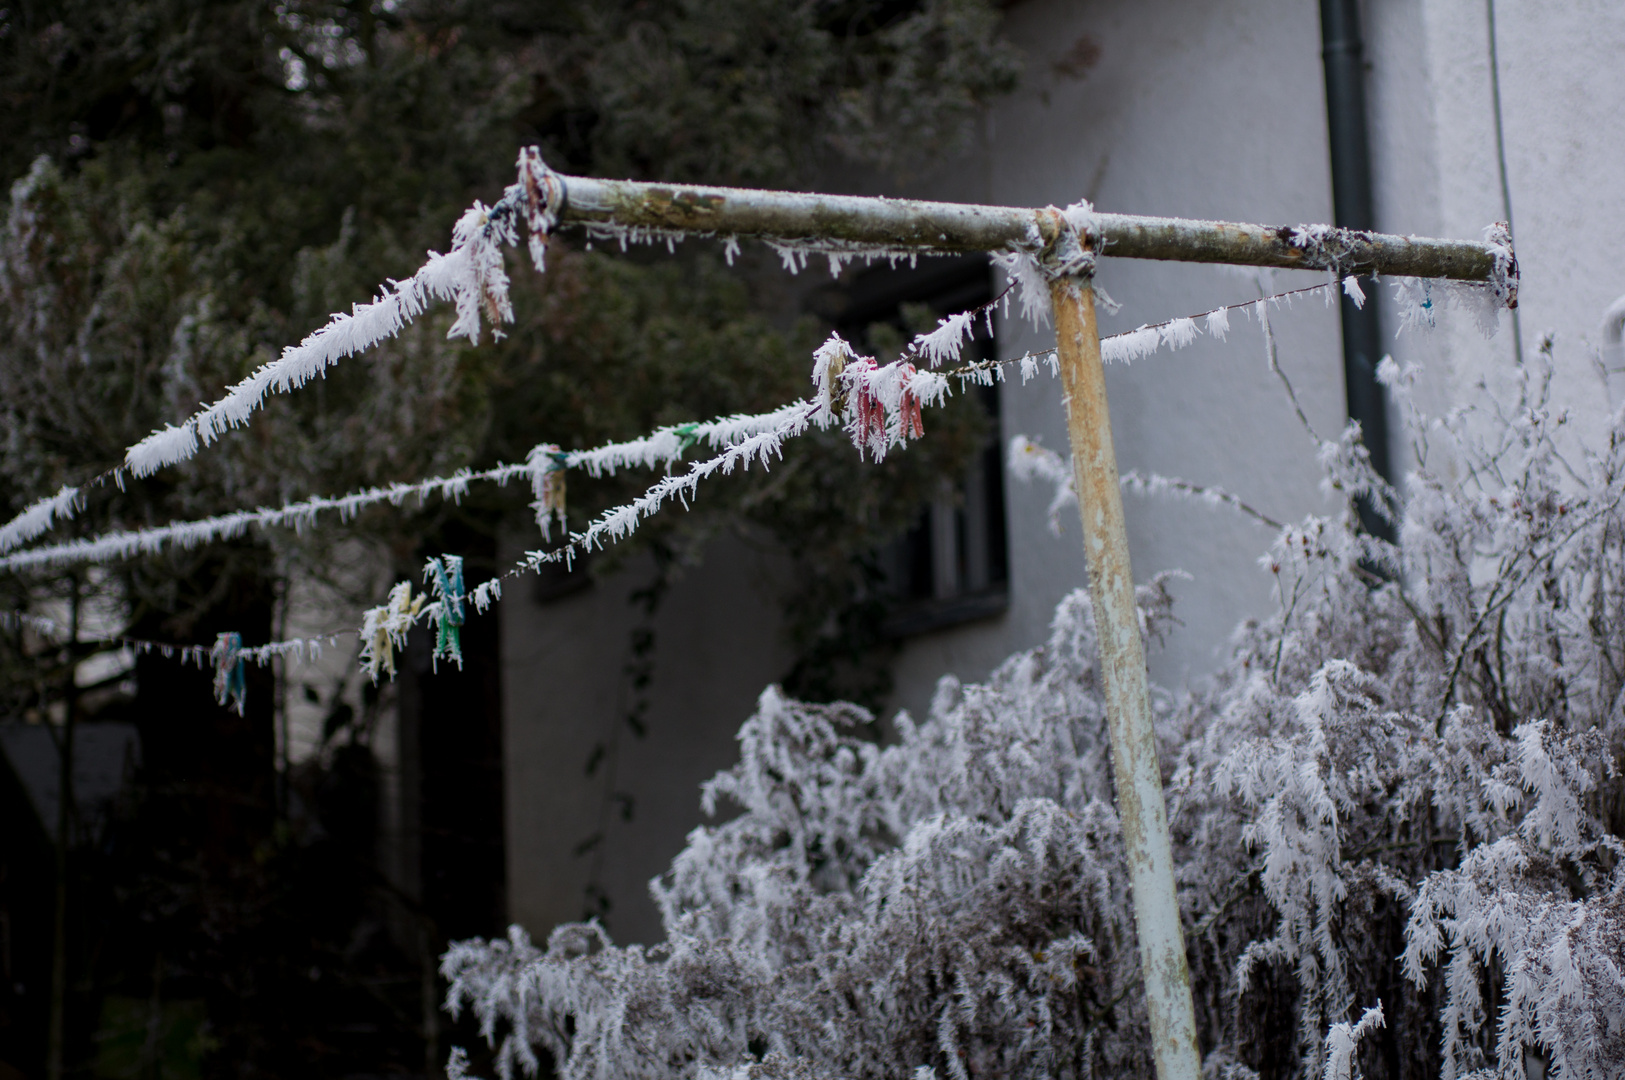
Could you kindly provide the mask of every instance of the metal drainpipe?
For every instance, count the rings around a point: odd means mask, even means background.
[[[1320,5],[1335,225],[1368,231],[1375,228],[1365,99],[1363,49],[1357,0],[1321,0]],[[1348,417],[1359,422],[1372,465],[1385,479],[1392,481],[1385,392],[1375,376],[1383,345],[1374,290],[1369,291],[1363,310],[1345,295],[1340,304]],[[1368,532],[1392,541],[1392,525],[1362,504],[1361,519]]]

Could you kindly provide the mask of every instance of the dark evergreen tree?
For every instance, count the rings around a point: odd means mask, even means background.
[[[182,415],[438,247],[464,206],[500,192],[519,146],[537,143],[561,170],[682,180],[809,186],[829,154],[903,173],[965,148],[979,107],[1012,84],[1016,69],[987,0],[718,0],[590,2],[30,0],[0,5],[0,171],[12,186],[0,272],[0,517],[118,463],[127,444]],[[217,1076],[434,1069],[434,982],[423,971],[445,931],[420,898],[398,894],[376,866],[375,765],[364,743],[374,698],[357,714],[332,694],[325,752],[289,778],[275,775],[271,675],[254,671],[241,717],[214,704],[208,673],[148,656],[108,688],[72,687],[91,645],[53,642],[14,628],[0,642],[0,711],[69,727],[88,720],[129,719],[141,730],[144,759],[137,793],[106,826],[69,830],[102,853],[66,863],[65,1018],[49,1041],[38,1028],[40,980],[0,989],[0,1058],[25,1070],[156,1076],[159,1044]],[[807,355],[820,332],[750,260],[730,271],[710,251],[684,250],[677,265],[559,246],[545,278],[516,269],[517,323],[502,343],[450,345],[442,312],[288,399],[190,463],[122,488],[98,487],[64,535],[177,519],[516,458],[543,436],[571,447],[640,433],[655,424],[770,406],[803,392]],[[921,501],[977,451],[983,436],[975,408],[948,409],[918,449],[861,470],[848,446],[814,438],[795,448],[767,501],[759,474],[720,484],[701,514],[652,523],[638,538],[678,568],[718,530],[749,522],[779,538],[820,592],[785,598],[789,629],[805,657],[836,657],[854,622],[824,615],[876,603],[863,555],[910,524]],[[71,575],[0,575],[0,607],[61,613],[151,640],[206,644],[225,629],[265,641],[289,581],[314,581],[354,601],[377,582],[337,564],[334,533],[262,536]],[[525,500],[498,490],[453,507],[368,512],[344,534],[381,553],[387,576],[414,574],[423,551],[468,550],[473,578],[493,570],[495,531]],[[627,477],[574,485],[571,512],[582,519],[627,493]],[[830,692],[875,685],[883,649],[862,664],[818,674]],[[50,889],[28,894],[12,910],[48,910]],[[494,632],[470,643],[494,651]]]

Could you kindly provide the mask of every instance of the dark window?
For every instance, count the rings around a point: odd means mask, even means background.
[[[897,606],[885,629],[890,636],[906,636],[999,614],[1008,607],[1008,572],[999,425],[999,386],[964,388],[986,411],[989,433],[986,445],[961,478],[922,508],[916,526],[880,555]],[[828,314],[841,333],[858,348],[873,352],[880,337],[903,342],[919,329],[918,318],[927,312],[937,317],[974,308],[993,299],[991,269],[985,257],[923,260],[915,267],[875,267],[854,276],[846,286],[830,294]],[[977,320],[977,336],[961,352],[961,363],[995,356],[995,343],[985,320]]]

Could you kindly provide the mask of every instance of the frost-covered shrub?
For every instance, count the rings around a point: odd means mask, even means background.
[[[1201,689],[1155,699],[1205,1067],[1210,1076],[1519,1076],[1536,1060],[1553,1076],[1619,1076],[1625,1068],[1625,872],[1620,871],[1625,794],[1613,768],[1625,736],[1625,417],[1600,449],[1558,448],[1566,419],[1547,406],[1550,354],[1545,350],[1506,403],[1489,397],[1436,420],[1409,409],[1409,377],[1389,364],[1383,373],[1406,413],[1420,463],[1403,502],[1373,474],[1353,433],[1323,447],[1322,463],[1346,510],[1282,529],[1263,562],[1279,585],[1276,615],[1239,628],[1230,661]],[[1062,602],[1046,646],[1010,657],[983,685],[944,679],[924,722],[898,717],[896,742],[881,748],[858,737],[861,709],[796,703],[770,687],[740,733],[741,761],[704,787],[706,810],[731,802],[743,811],[724,824],[699,828],[655,889],[667,938],[654,948],[616,947],[595,924],[562,926],[539,949],[516,927],[506,941],[457,943],[443,959],[452,1008],[476,1011],[504,1074],[538,1069],[542,1050],[569,1080],[675,1077],[1066,1077],[1151,1074],[1088,602],[1080,592]],[[1401,526],[1397,547],[1360,532],[1355,499],[1389,508]],[[1147,632],[1156,635],[1170,611],[1161,579],[1141,591]]]

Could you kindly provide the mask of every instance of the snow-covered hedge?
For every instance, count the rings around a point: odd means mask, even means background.
[[[1322,448],[1327,482],[1350,506],[1361,495],[1389,508],[1400,525],[1397,548],[1360,532],[1353,510],[1284,528],[1263,562],[1279,583],[1278,614],[1238,630],[1231,658],[1206,686],[1155,700],[1206,1071],[1210,1076],[1490,1075],[1619,1076],[1625,1068],[1625,790],[1613,770],[1625,737],[1625,416],[1588,452],[1563,443],[1565,418],[1548,405],[1549,349],[1502,402],[1490,397],[1438,419],[1411,410],[1407,374],[1384,368],[1422,462],[1402,502],[1374,476],[1352,434]],[[540,949],[516,927],[506,940],[456,943],[442,960],[452,1006],[477,1012],[504,1073],[537,1070],[543,1050],[568,1080],[710,1077],[903,1078],[1150,1076],[1151,1068],[1088,600],[1079,592],[1060,604],[1047,645],[1011,657],[982,685],[944,678],[924,722],[898,717],[896,742],[882,747],[860,738],[860,709],[795,703],[770,687],[740,732],[741,762],[705,785],[706,809],[743,808],[724,824],[697,829],[655,889],[667,935],[656,947],[615,947],[595,924],[560,926]],[[1165,627],[1172,603],[1159,579],[1140,591],[1149,635]]]

